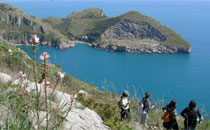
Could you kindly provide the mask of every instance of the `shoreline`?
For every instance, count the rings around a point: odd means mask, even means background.
[[[190,49],[182,48],[173,47],[161,46],[152,46],[154,47],[148,46],[134,46],[116,45],[103,44],[97,43],[90,43],[82,41],[76,40],[74,41],[69,41],[67,45],[67,43],[62,43],[57,46],[53,46],[52,43],[48,42],[41,42],[40,45],[45,46],[53,47],[59,50],[64,50],[75,47],[76,44],[85,44],[92,48],[106,51],[115,52],[133,53],[146,54],[179,54],[181,53],[186,54],[190,54],[191,52],[191,47]],[[3,40],[3,42],[8,42],[16,46],[27,45],[32,45],[29,43],[18,43],[16,42]]]
[[[117,52],[123,52],[132,53],[149,54],[180,54],[178,53],[190,54],[191,52],[191,48],[189,49],[173,47],[159,46],[153,46],[155,47],[147,46],[125,46],[115,45],[111,45],[105,44],[107,45],[102,44],[94,43],[93,44],[89,44],[87,45],[93,48],[102,50],[106,51]]]
[[[184,48],[169,47],[161,46],[150,47],[148,46],[124,46],[110,45],[106,45],[95,43],[92,44],[87,42],[79,41],[70,41],[72,42],[71,45],[64,46],[60,47],[62,46],[57,47],[49,45],[50,44],[42,44],[42,43],[39,45],[53,47],[59,50],[64,50],[75,47],[77,43],[78,44],[83,44],[87,45],[92,48],[101,50],[105,51],[114,52],[133,53],[146,54],[179,54],[181,53],[186,54],[190,54],[191,52],[191,47],[189,50]],[[16,46],[27,45],[32,45],[30,44],[21,43],[19,44],[11,43]]]

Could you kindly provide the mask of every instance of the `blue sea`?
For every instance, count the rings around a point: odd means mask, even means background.
[[[200,109],[204,107],[207,112],[210,112],[210,39],[210,2],[206,1],[193,2],[193,1],[132,1],[84,1],[43,1],[7,2],[22,9],[26,13],[35,17],[44,18],[52,16],[57,17],[65,17],[75,11],[81,11],[88,8],[101,8],[108,17],[116,16],[131,10],[136,10],[159,21],[160,23],[169,27],[179,34],[192,45],[192,50],[191,54],[136,54],[124,53],[108,52],[94,49],[82,44],[78,44],[73,48],[61,51],[54,48],[44,46],[40,46],[36,56],[39,56],[42,51],[47,51],[51,56],[50,62],[54,64],[59,64],[65,72],[85,82],[94,84],[96,86],[101,90],[114,92],[120,94],[126,89],[130,91],[131,97],[135,95],[136,91],[138,97],[142,97],[144,92],[149,91],[153,97],[151,99],[153,103],[158,99],[164,99],[166,105],[171,99],[176,99],[178,112],[187,106],[190,100],[195,100]],[[21,46],[23,50],[28,51],[26,46]]]

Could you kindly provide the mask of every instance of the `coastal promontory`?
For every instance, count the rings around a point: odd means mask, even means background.
[[[21,10],[15,7],[11,6],[7,4],[0,4],[0,39],[11,42],[17,44],[30,43],[30,38],[31,34],[37,34],[40,38],[41,44],[50,46],[55,47],[59,49],[65,49],[71,47],[73,47],[75,43],[81,43],[79,42],[87,43],[94,48],[110,51],[121,52],[149,53],[190,53],[191,47],[189,43],[185,40],[178,34],[166,26],[161,24],[157,21],[136,11],[130,11],[126,13],[119,16],[111,17],[106,16],[104,12],[100,9],[96,8],[91,8],[84,10],[80,12],[74,12],[65,18],[54,18],[56,17],[44,18],[42,19],[27,15]]]

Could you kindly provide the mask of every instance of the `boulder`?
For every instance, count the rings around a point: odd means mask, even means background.
[[[82,90],[81,90],[77,93],[79,94],[83,94],[86,98],[88,95],[88,93],[86,91]]]
[[[58,47],[58,49],[62,49],[61,50],[74,47],[75,45],[76,44],[72,41],[67,42],[69,43],[60,43]]]
[[[120,52],[126,52],[126,46],[117,46],[117,50],[115,51]]]
[[[33,127],[36,129],[38,129],[37,118],[36,111],[32,111],[32,109],[29,113],[29,118],[32,122]],[[46,127],[47,121],[45,117],[46,117],[46,112],[42,111],[39,111],[39,118],[41,121],[40,126],[42,127]],[[48,115],[48,119],[50,119],[50,115]]]
[[[0,72],[0,82],[2,83],[6,83],[12,80],[11,76],[7,74],[3,73]]]
[[[87,108],[83,109],[72,109],[69,113],[67,117],[65,122],[63,123],[64,127],[64,129],[68,130],[72,129],[73,130],[82,130],[80,129],[87,130],[110,130],[110,128],[104,125],[102,120],[98,115],[97,113]]]

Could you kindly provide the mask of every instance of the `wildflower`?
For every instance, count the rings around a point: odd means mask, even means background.
[[[24,71],[19,71],[18,74],[18,78],[21,78],[19,79],[24,78],[27,77],[25,76],[27,75],[22,72]]]
[[[22,78],[23,72],[23,71],[19,71],[18,74],[19,79],[21,76]]]
[[[65,77],[64,73],[60,72],[57,72],[57,75],[58,79],[61,79]]]
[[[13,52],[10,48],[8,51],[10,54],[11,56],[13,53]]]
[[[25,94],[28,95],[29,95],[28,89],[27,91],[25,88]]]
[[[35,34],[33,35],[31,35],[31,41],[33,45],[35,45],[39,44],[39,37]]]
[[[75,99],[77,98],[77,95],[70,95],[70,99],[72,102],[76,100]]]
[[[41,80],[40,84],[44,86],[49,87],[50,83],[49,81],[45,81],[45,79],[44,79],[42,80]]]
[[[41,57],[39,57],[42,62],[43,62],[49,58],[50,57],[48,53],[47,52],[43,52],[40,56]]]
[[[48,81],[46,81],[46,86],[47,88],[50,84],[50,82]]]

